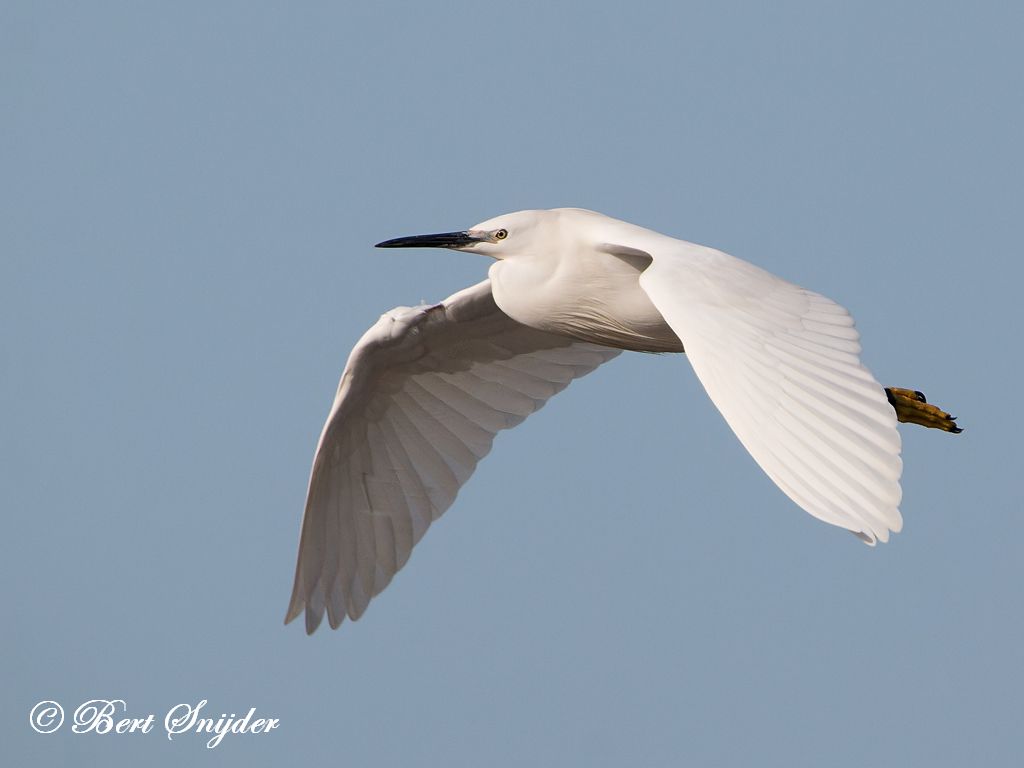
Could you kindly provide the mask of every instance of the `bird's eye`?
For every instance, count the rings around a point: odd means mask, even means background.
[[[495,231],[493,235],[496,240],[504,240],[508,235],[508,231],[505,229],[500,229]]]

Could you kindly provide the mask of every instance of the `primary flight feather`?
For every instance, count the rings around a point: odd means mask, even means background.
[[[516,426],[567,385],[624,351],[685,352],[710,397],[747,450],[784,493],[813,516],[849,530],[871,545],[902,529],[898,419],[957,432],[955,422],[916,391],[882,387],[859,361],[859,338],[850,315],[841,305],[727,254],[578,208],[509,213],[461,231],[388,240],[378,247],[445,247],[493,257],[488,279],[437,304],[392,309],[364,334],[350,355],[314,456],[301,532],[294,586],[286,623],[305,612],[306,632],[314,632],[326,612],[331,627],[361,616],[372,598],[385,588],[428,528],[451,504],[500,430]]]

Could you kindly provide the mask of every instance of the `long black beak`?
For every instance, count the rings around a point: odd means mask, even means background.
[[[456,248],[480,242],[481,238],[473,235],[466,231],[454,232],[403,237],[387,240],[379,243],[374,247],[383,248],[399,248],[422,247],[447,248]]]

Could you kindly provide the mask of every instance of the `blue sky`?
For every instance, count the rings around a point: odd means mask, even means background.
[[[8,587],[0,733],[10,764],[243,765],[294,761],[343,765],[1005,765],[1020,753],[1024,643],[1021,614],[1020,361],[1021,11],[1009,4],[898,3],[87,3],[12,2],[0,8],[0,323],[3,418],[0,486],[8,533],[0,541],[0,573]],[[499,437],[493,452],[362,621],[306,638],[299,625],[283,627],[311,455],[350,346],[386,308],[441,298],[483,277],[488,263],[464,253],[372,250],[385,237],[461,228],[509,210],[583,206],[730,252],[841,301],[858,319],[867,364],[884,384],[918,388],[962,418],[963,436],[904,428],[904,532],[874,550],[799,511],[755,466],[708,401],[683,357],[625,355],[562,394],[524,425]],[[154,733],[119,735],[32,732],[27,713],[43,698],[72,709],[93,698],[123,698],[130,717],[157,716]],[[168,741],[158,723],[172,706],[207,699],[211,710],[280,718],[271,734],[230,736],[213,751],[195,734]]]

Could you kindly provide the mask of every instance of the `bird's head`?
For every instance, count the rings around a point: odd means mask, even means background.
[[[433,234],[402,237],[378,243],[378,248],[438,247],[483,254],[499,260],[536,252],[542,248],[546,251],[557,250],[558,245],[566,246],[576,228],[563,226],[568,216],[591,213],[574,209],[556,209],[552,210],[525,210],[494,217],[465,230]]]

